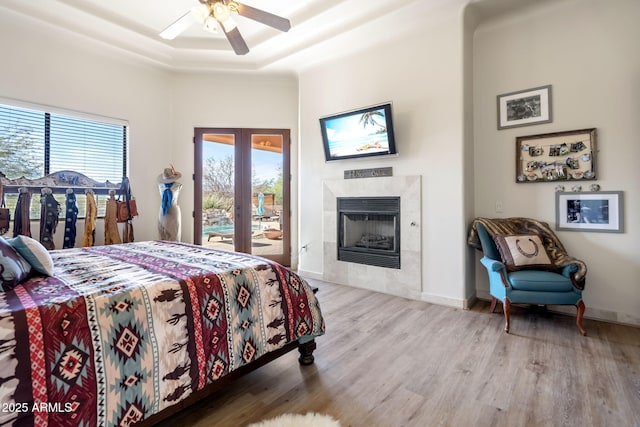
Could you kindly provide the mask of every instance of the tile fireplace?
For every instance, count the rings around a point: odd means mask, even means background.
[[[421,175],[323,180],[323,208],[322,231],[323,258],[321,279],[330,282],[368,289],[419,300],[422,296],[422,233],[421,229],[422,205]],[[396,263],[399,267],[391,268],[338,259],[340,219],[338,212],[338,199],[350,199],[355,202],[356,206],[348,206],[352,220],[362,213],[363,203],[368,210],[367,201],[384,199],[395,200],[396,207],[390,212],[384,208],[373,209],[374,213],[369,212],[369,220],[384,218],[385,225],[381,231],[357,231],[348,243],[358,240],[366,233],[377,235],[391,236],[390,230],[396,227],[400,235],[393,234],[393,247],[399,251],[399,255],[389,254],[387,249],[374,249],[385,255],[392,255],[396,260],[385,259],[385,263]],[[355,244],[346,244],[352,247],[350,251],[342,251],[342,257],[356,256],[359,250]],[[363,241],[389,245],[392,241],[387,238],[370,238]],[[386,216],[391,214],[395,215],[395,226]]]

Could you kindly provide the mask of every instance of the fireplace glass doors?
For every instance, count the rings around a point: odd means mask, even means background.
[[[338,220],[338,260],[389,268],[400,269],[400,197],[343,198],[337,198]]]

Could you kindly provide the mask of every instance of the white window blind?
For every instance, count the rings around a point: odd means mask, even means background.
[[[9,179],[24,177],[34,179],[59,171],[69,170],[81,173],[99,182],[109,181],[118,184],[127,173],[127,125],[119,120],[87,115],[82,113],[75,114],[40,106],[33,106],[16,101],[15,103],[0,99],[0,171]],[[31,207],[31,219],[38,219],[40,214],[40,194],[32,194]],[[5,191],[6,206],[13,212],[19,194]],[[85,199],[84,194],[76,194],[80,217],[84,217]],[[106,197],[96,196],[99,217],[104,214]],[[62,206],[60,218],[64,218],[65,196],[57,193],[55,197]]]
[[[72,170],[83,174],[97,181],[120,182],[127,173],[126,167],[127,141],[127,126],[120,123],[111,123],[100,118],[93,118],[86,115],[77,116],[13,105],[0,104],[0,171],[11,179],[23,176],[34,178],[62,170]]]

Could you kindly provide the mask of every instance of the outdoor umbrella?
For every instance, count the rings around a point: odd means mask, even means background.
[[[264,195],[261,191],[258,195],[258,205],[256,210],[256,214],[261,217],[263,216],[265,212],[264,205]]]
[[[258,217],[259,227],[260,229],[261,227],[261,222],[263,218],[265,212],[264,205],[264,195],[261,191],[258,195],[258,205],[256,209],[256,216]]]

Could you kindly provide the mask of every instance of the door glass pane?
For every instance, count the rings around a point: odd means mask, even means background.
[[[202,143],[202,223],[203,228],[202,242],[204,246],[227,250],[235,250],[234,241],[235,176],[235,136],[231,134],[205,134]]]
[[[277,256],[283,254],[283,248],[284,232],[282,211],[283,211],[283,135],[251,134],[251,181],[252,185],[251,192],[251,253],[262,256]]]

